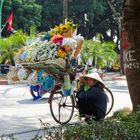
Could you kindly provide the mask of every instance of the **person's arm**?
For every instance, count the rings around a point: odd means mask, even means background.
[[[81,98],[83,95],[84,97],[84,86],[80,86],[80,87],[76,93],[76,97]]]
[[[94,87],[91,87],[91,89],[87,91],[85,95],[87,99],[88,98],[91,99],[92,97],[92,100],[97,100],[99,94],[100,96],[101,92],[100,87],[96,86],[92,86]]]

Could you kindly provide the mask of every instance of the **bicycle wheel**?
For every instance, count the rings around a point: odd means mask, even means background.
[[[59,90],[54,92],[53,92],[50,97],[50,111],[53,118],[56,122],[60,124],[64,124],[68,123],[71,119],[74,113],[74,100],[73,96],[64,96],[62,92]]]
[[[104,87],[104,89],[107,99],[107,108],[106,115],[108,115],[111,111],[113,107],[114,103],[114,98],[112,92],[106,87]]]

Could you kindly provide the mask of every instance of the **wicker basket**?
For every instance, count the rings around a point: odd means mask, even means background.
[[[49,62],[43,62],[29,63],[22,63],[22,66],[27,69],[31,70],[35,70],[40,71],[38,70],[43,70],[52,75],[58,78],[62,78],[63,76],[66,72],[65,68],[62,67],[56,63],[52,61],[52,62],[47,63]]]

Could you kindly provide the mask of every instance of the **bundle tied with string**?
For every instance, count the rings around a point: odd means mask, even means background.
[[[15,81],[13,82],[19,81],[18,74],[17,76],[18,71],[15,67],[11,67],[11,70],[8,72],[7,77],[9,81],[10,79],[10,82],[12,82]]]
[[[77,57],[80,53],[81,49],[82,50],[84,42],[84,37],[80,35],[75,36],[73,37],[77,42],[77,46],[74,53],[74,57],[77,58]]]
[[[70,29],[66,32],[62,33],[62,36],[65,38],[72,38],[73,35],[76,34],[77,30],[76,28],[72,28]]]

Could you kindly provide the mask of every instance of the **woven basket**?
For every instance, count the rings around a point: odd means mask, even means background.
[[[31,70],[35,70],[40,71],[38,70],[43,70],[52,75],[58,78],[64,77],[63,76],[66,72],[66,70],[62,67],[56,63],[52,61],[52,62],[47,63],[49,62],[44,62],[30,63],[22,63],[22,66],[27,69]]]
[[[30,70],[34,69],[35,70],[46,69],[45,64],[44,62],[38,62],[40,63],[37,62],[35,63],[24,63],[20,64],[25,68],[28,69],[32,69]]]

